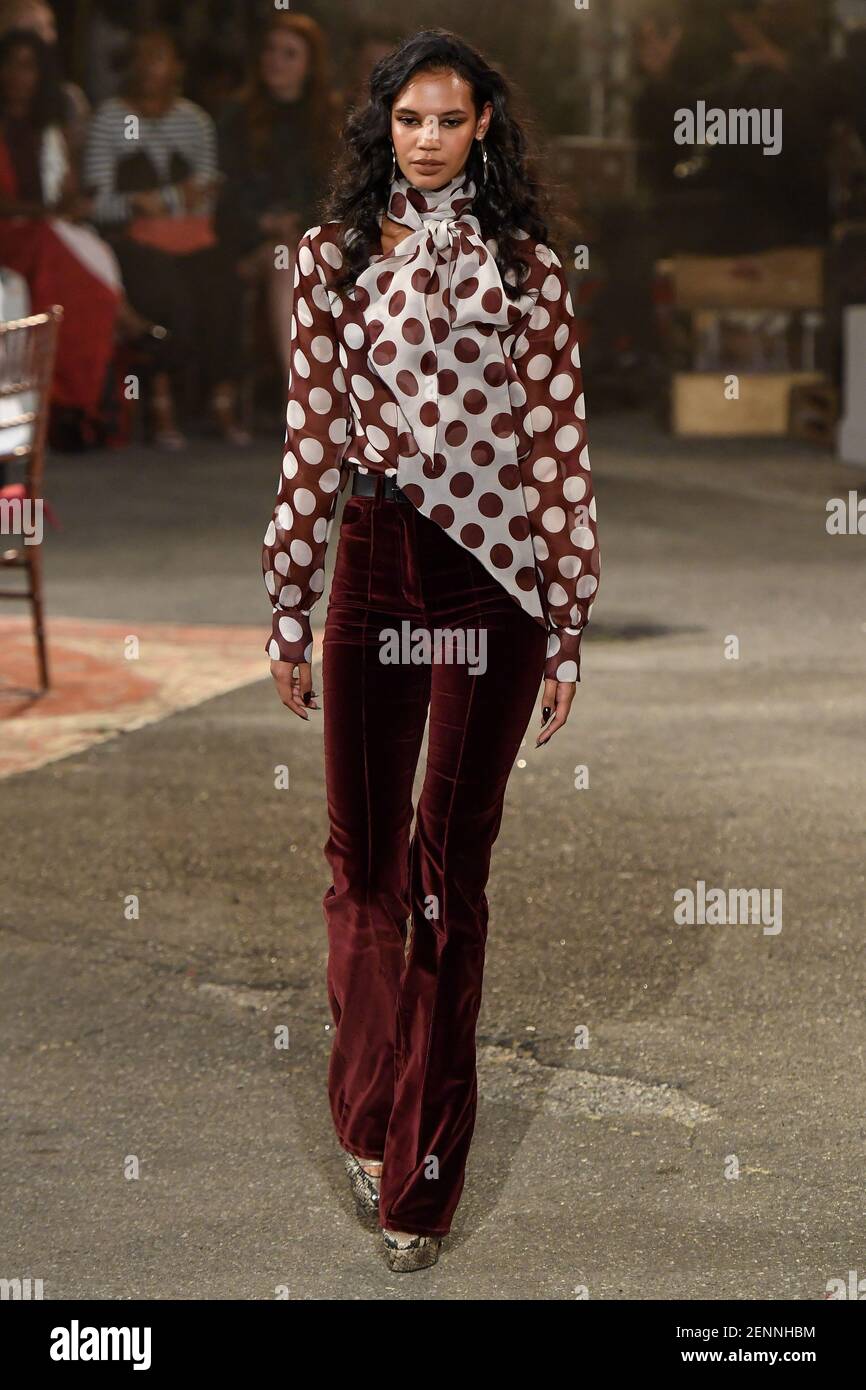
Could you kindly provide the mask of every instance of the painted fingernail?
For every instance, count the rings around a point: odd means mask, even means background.
[[[309,704],[311,697],[311,692],[305,692],[303,695],[303,700],[305,704]]]
[[[543,722],[546,722],[552,712],[551,707],[543,707]]]

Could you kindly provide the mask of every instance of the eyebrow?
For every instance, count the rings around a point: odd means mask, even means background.
[[[440,118],[455,115],[463,115],[468,114],[464,108],[452,108],[451,110],[440,113]],[[395,108],[398,113],[413,115],[421,114],[413,108],[403,106]]]

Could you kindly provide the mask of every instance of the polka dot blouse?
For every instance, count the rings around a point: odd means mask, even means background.
[[[522,539],[527,526],[536,571],[521,570],[509,591],[549,632],[544,677],[565,681],[580,680],[580,644],[599,583],[599,553],[576,322],[563,266],[552,249],[523,234],[530,271],[519,287],[532,296],[534,307],[499,332],[509,379],[509,434],[514,436],[518,469],[490,469],[495,433],[502,433],[502,415],[488,422],[473,401],[484,389],[483,375],[473,377],[470,363],[454,376],[451,426],[465,442],[465,464],[445,506],[416,485],[403,486],[410,500],[477,556],[503,584],[497,566],[510,547],[493,533],[490,517],[509,508],[511,534]],[[283,462],[273,514],[264,537],[263,572],[273,608],[273,626],[266,648],[273,659],[308,663],[312,656],[311,611],[324,590],[326,552],[339,497],[353,470],[396,476],[399,460],[420,452],[398,400],[369,360],[375,349],[363,312],[364,299],[344,298],[328,286],[342,262],[336,221],[308,229],[299,242],[295,268],[291,360]],[[437,461],[423,455],[419,478],[437,476]],[[447,372],[439,370],[439,391],[447,390]],[[514,496],[523,498],[516,517]]]

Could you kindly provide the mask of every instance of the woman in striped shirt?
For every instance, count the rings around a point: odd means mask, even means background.
[[[184,441],[175,424],[173,389],[194,362],[198,366],[218,428],[233,443],[247,442],[248,436],[235,423],[235,408],[239,370],[240,286],[232,267],[218,243],[211,224],[217,177],[215,129],[207,112],[179,95],[183,68],[172,36],[161,29],[141,34],[133,44],[130,64],[121,94],[101,104],[93,119],[87,141],[83,182],[93,197],[93,216],[115,248],[130,301],[143,316],[170,326],[169,349],[161,355],[151,388],[155,442],[166,448],[182,448]]]

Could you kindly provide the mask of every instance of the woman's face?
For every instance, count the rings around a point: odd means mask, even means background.
[[[415,186],[434,190],[443,187],[464,169],[474,138],[484,138],[494,107],[488,102],[476,115],[470,85],[455,72],[440,73],[419,73],[398,93],[391,110],[391,132],[399,171]]]
[[[180,71],[179,60],[172,45],[160,36],[141,38],[135,49],[132,66],[132,71],[138,90],[145,95],[159,95],[174,86],[179,79]]]
[[[39,81],[39,66],[36,56],[28,46],[22,45],[9,51],[0,69],[0,91],[4,107],[20,112],[28,109],[35,95]]]
[[[309,65],[309,49],[305,40],[299,35],[286,30],[274,29],[266,38],[260,58],[260,77],[272,97],[282,100],[295,99],[300,95]]]

